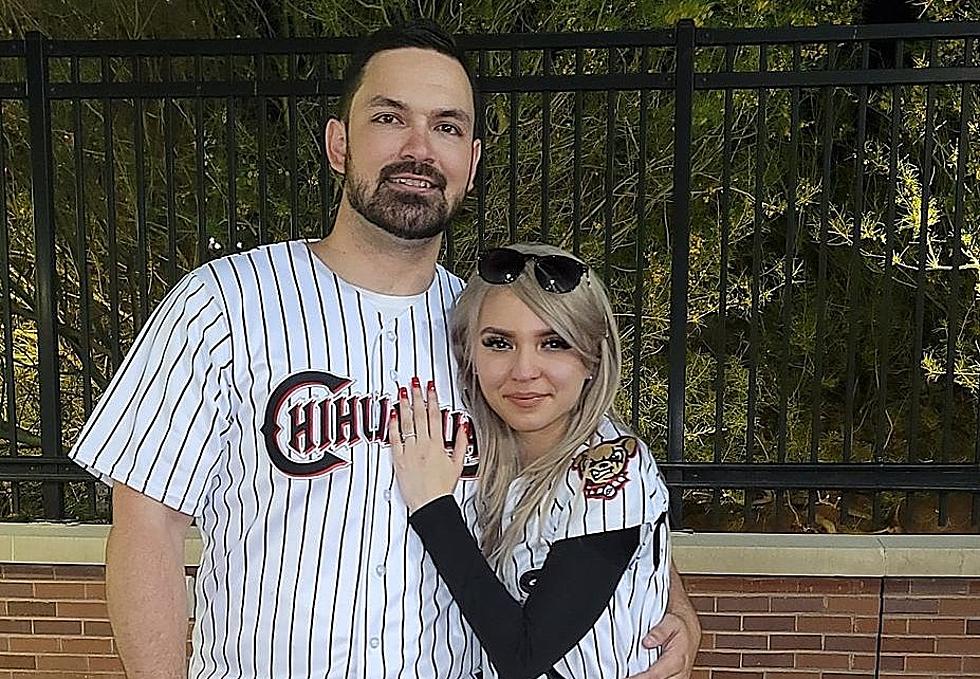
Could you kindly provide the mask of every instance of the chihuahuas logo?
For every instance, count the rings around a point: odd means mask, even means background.
[[[267,451],[273,464],[281,471],[291,476],[312,477],[328,473],[351,464],[351,448],[359,443],[388,443],[388,423],[391,411],[398,403],[387,395],[349,393],[352,381],[348,378],[317,371],[305,371],[288,376],[273,391],[267,403],[262,431]],[[453,448],[460,424],[469,420],[465,412],[442,408],[443,438],[447,448]],[[478,456],[472,444],[467,451],[463,478],[475,478],[478,470]]]
[[[604,442],[579,454],[573,463],[573,468],[584,481],[584,493],[587,499],[612,499],[628,481],[627,469],[629,460],[636,455],[637,441],[634,437],[622,437],[616,440]]]

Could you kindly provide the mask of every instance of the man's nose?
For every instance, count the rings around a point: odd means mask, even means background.
[[[401,152],[401,156],[406,159],[410,159],[416,162],[432,163],[434,160],[433,148],[431,142],[430,132],[427,127],[417,126],[410,126],[407,131],[407,135],[402,146]]]

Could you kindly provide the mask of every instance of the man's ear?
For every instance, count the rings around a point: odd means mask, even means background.
[[[473,190],[475,183],[475,178],[482,152],[482,143],[481,139],[477,138],[473,141],[471,156],[470,174],[467,189],[467,193]]]
[[[325,129],[325,147],[329,163],[332,169],[336,172],[342,175],[346,173],[347,153],[347,128],[346,124],[337,118],[330,118],[327,123]]]

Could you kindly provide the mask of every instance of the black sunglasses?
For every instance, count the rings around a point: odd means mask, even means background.
[[[562,255],[540,255],[525,253],[506,247],[487,250],[478,260],[478,273],[483,280],[491,284],[508,284],[514,282],[523,272],[528,261],[533,261],[535,278],[543,290],[555,293],[567,293],[575,289],[588,270],[588,266],[573,258]]]

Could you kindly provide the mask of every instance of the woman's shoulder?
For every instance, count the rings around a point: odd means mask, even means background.
[[[651,474],[657,475],[656,464],[648,446],[629,429],[607,417],[601,421],[590,441],[583,445],[573,459],[569,473],[576,476],[582,487],[582,491],[586,499],[611,499],[619,495],[631,482],[645,485]]]

